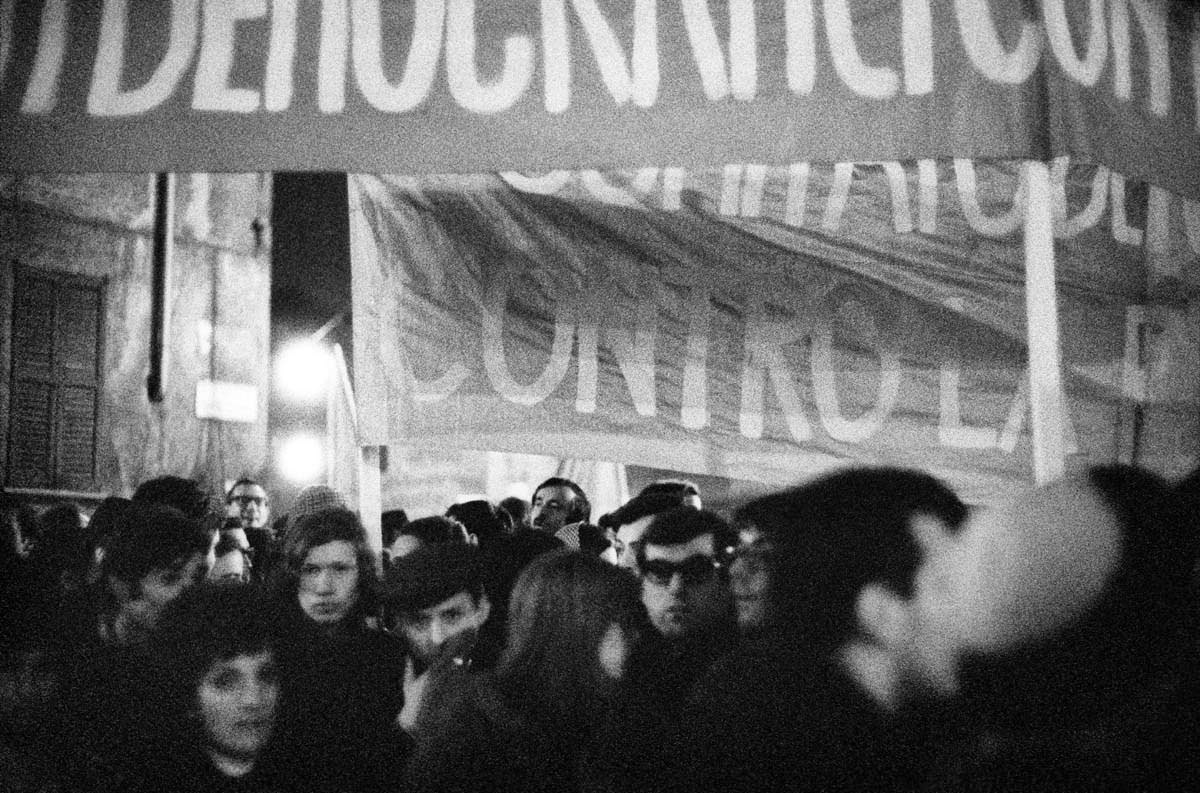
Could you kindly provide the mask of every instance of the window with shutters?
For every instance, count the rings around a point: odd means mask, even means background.
[[[10,391],[5,486],[61,490],[94,490],[97,471],[98,413],[101,385],[103,290],[102,280],[15,266],[13,275]]]

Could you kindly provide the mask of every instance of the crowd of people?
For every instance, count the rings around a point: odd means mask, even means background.
[[[729,515],[706,510],[694,482],[658,481],[612,512],[596,517],[582,487],[558,476],[538,485],[531,500],[470,501],[413,521],[400,509],[382,514],[382,549],[370,542],[355,505],[325,485],[306,488],[278,518],[262,483],[240,479],[220,499],[192,480],[168,475],[145,482],[128,498],[108,497],[88,515],[69,503],[38,511],[3,495],[5,539],[0,571],[0,787],[20,793],[438,791],[1130,791],[1174,789],[1200,778],[1200,675],[1196,591],[1200,520],[1200,470],[1174,483],[1134,466],[1109,464],[986,507],[967,506],[945,483],[922,471],[884,467],[849,467],[740,504]]]

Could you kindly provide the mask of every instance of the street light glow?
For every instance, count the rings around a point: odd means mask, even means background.
[[[324,397],[329,383],[332,366],[332,358],[328,347],[310,339],[306,339],[290,342],[279,351],[276,361],[276,382],[281,395],[290,400],[297,402],[309,403],[318,401]]]
[[[283,477],[297,484],[313,484],[324,471],[325,458],[322,441],[315,435],[307,433],[298,433],[285,438],[278,447],[276,461],[276,468]]]

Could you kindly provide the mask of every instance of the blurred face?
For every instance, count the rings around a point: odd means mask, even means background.
[[[270,511],[268,498],[264,488],[256,484],[240,484],[231,491],[228,501],[229,513],[241,519],[244,527],[258,529],[268,526]]]
[[[1038,641],[1084,614],[1099,596],[1121,557],[1121,528],[1101,496],[1077,483],[1061,481],[1034,490],[1002,506],[974,510],[947,551],[931,558],[925,616],[955,649],[988,652],[999,651]]]
[[[180,559],[168,566],[155,568],[141,578],[133,588],[126,582],[110,576],[108,580],[109,589],[118,602],[116,621],[119,641],[123,642],[142,636],[156,625],[163,610],[189,587],[204,579],[209,568],[205,554],[197,553]]]
[[[638,542],[649,526],[653,519],[654,515],[649,515],[618,527],[615,536],[612,541],[616,554],[618,565],[634,571],[637,565],[634,544]]]
[[[909,688],[951,695],[957,689],[958,638],[949,621],[957,586],[953,572],[961,546],[945,524],[932,516],[919,515],[910,520],[910,529],[922,552],[921,562],[914,577],[912,596],[907,603],[909,630],[898,649],[906,684]]]
[[[209,580],[221,583],[239,583],[249,580],[249,572],[247,568],[245,554],[240,550],[236,549],[216,558],[215,563],[208,575]]]
[[[301,565],[298,597],[300,607],[309,618],[320,625],[333,626],[338,624],[352,613],[358,601],[359,572],[355,550],[352,543],[345,541],[334,541],[312,548]]]
[[[739,531],[739,542],[734,560],[730,566],[730,587],[739,629],[744,632],[752,632],[761,628],[768,620],[770,576],[769,561],[774,547],[761,531],[754,527],[748,527]]]
[[[713,625],[728,605],[728,588],[716,572],[712,534],[704,534],[683,544],[666,546],[652,545],[645,546],[645,561],[640,570],[642,581],[642,599],[653,626],[667,639],[677,639],[697,635]]]
[[[400,619],[400,627],[410,646],[411,653],[416,660],[427,666],[431,664],[444,652],[455,654],[468,652],[476,636],[479,628],[487,618],[490,608],[488,600],[483,596],[477,604],[468,591],[463,591],[433,606],[414,612],[404,613]]]
[[[200,681],[197,691],[197,703],[207,748],[217,754],[243,761],[252,761],[256,759],[270,737],[274,726],[280,688],[273,654],[266,650],[255,654],[241,654],[214,662]]]
[[[140,596],[136,598],[144,616],[149,617],[149,624],[154,624],[164,608],[187,589],[204,578],[208,569],[206,555],[196,554],[178,561],[172,566],[154,569],[140,580]]]
[[[572,520],[576,496],[570,488],[562,486],[547,486],[534,493],[530,514],[531,526],[552,535]]]

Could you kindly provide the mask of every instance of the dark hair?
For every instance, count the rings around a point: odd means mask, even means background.
[[[358,598],[354,614],[347,618],[353,620],[375,614],[378,608],[379,578],[376,570],[375,556],[369,546],[362,523],[353,511],[340,507],[333,507],[305,515],[289,528],[284,538],[280,555],[271,567],[271,591],[279,608],[296,618],[302,613],[299,608],[298,598],[301,569],[308,555],[314,548],[333,542],[349,542],[354,548],[358,572]]]
[[[238,540],[232,533],[222,533],[215,547],[215,555],[219,557],[234,551],[239,551],[245,553],[247,549]]]
[[[87,529],[94,546],[104,547],[116,530],[122,516],[132,502],[129,499],[117,496],[108,496],[99,503],[92,514]]]
[[[545,554],[530,563],[518,578],[510,599],[508,641],[497,666],[497,680],[509,704],[527,717],[543,734],[569,742],[589,727],[588,721],[602,715],[603,691],[608,687],[599,666],[598,647],[609,625],[618,624],[629,641],[646,632],[646,617],[635,578],[594,556],[564,549]]]
[[[487,622],[481,627],[473,655],[474,662],[482,668],[494,666],[506,642],[506,629],[510,594],[519,575],[532,561],[549,552],[563,549],[564,543],[558,538],[542,532],[526,530],[502,536],[489,546],[479,548],[484,590],[488,595],[491,607]]]
[[[381,527],[382,543],[384,547],[390,546],[398,535],[402,533],[402,530],[409,521],[407,514],[404,509],[394,509],[382,512],[381,517]]]
[[[591,504],[582,488],[575,482],[565,478],[555,476],[547,479],[538,485],[533,492],[534,497],[543,489],[549,487],[558,487],[570,489],[575,496],[570,513],[564,523],[579,522],[589,522],[591,513]]]
[[[513,522],[508,513],[500,509],[487,500],[473,500],[452,505],[446,510],[446,516],[457,520],[465,526],[468,532],[476,536],[481,545],[486,545],[494,541],[496,537],[513,533]]]
[[[530,502],[515,496],[510,496],[503,499],[498,503],[498,507],[506,512],[510,517],[515,530],[527,525],[530,506]]]
[[[690,495],[700,496],[698,484],[689,480],[675,479],[663,479],[654,481],[643,488],[638,495],[643,495],[659,493],[666,494],[676,494],[682,497]]]
[[[166,608],[151,639],[152,669],[157,685],[151,689],[157,696],[155,717],[167,730],[191,722],[189,715],[196,703],[197,690],[201,680],[214,663],[245,654],[254,654],[273,649],[272,627],[259,589],[252,584],[220,585],[208,581],[184,592]]]
[[[484,592],[479,553],[474,545],[440,543],[427,545],[397,560],[388,570],[384,580],[383,595],[386,605],[399,612],[413,612],[428,608],[464,591],[478,604]]]
[[[777,547],[773,555],[770,597],[787,622],[782,628],[799,632],[804,640],[828,647],[843,642],[857,631],[855,604],[862,587],[872,583],[884,585],[905,598],[911,595],[922,552],[908,525],[913,517],[924,514],[937,518],[956,531],[968,515],[966,507],[948,486],[929,474],[915,470],[887,467],[858,467],[829,474],[803,485],[755,499],[736,510],[734,525],[751,525],[770,537]]]
[[[1096,625],[1095,634],[1088,642],[1109,644],[1119,634],[1120,653],[1133,650],[1132,664],[1146,669],[1177,659],[1180,653],[1179,641],[1189,630],[1196,617],[1192,577],[1196,556],[1197,537],[1182,525],[1181,503],[1164,478],[1139,467],[1122,464],[1107,464],[1089,468],[1086,480],[1114,514],[1121,529],[1122,557],[1097,603],[1089,609],[1089,615],[1076,630],[1083,631],[1089,623]]]
[[[605,530],[596,524],[582,523],[565,525],[560,533],[570,526],[574,526],[578,534],[578,543],[580,551],[598,556],[613,546]]]
[[[661,546],[681,545],[706,534],[712,534],[714,555],[720,558],[725,550],[734,544],[736,536],[730,524],[714,512],[681,506],[655,516],[638,542],[634,544],[636,563],[640,569],[645,561],[645,548],[650,545]]]
[[[683,506],[683,497],[681,493],[659,493],[643,493],[636,496],[617,509],[602,516],[599,521],[600,526],[615,529],[634,522],[645,517],[668,511]]]
[[[413,536],[423,544],[466,544],[468,540],[468,533],[466,527],[460,522],[452,517],[438,516],[430,516],[410,521],[398,530],[397,536]]]
[[[266,494],[266,488],[257,480],[247,477],[243,477],[238,479],[230,486],[225,495],[225,500],[227,504],[232,498],[235,490],[242,486],[256,486],[262,488]]]
[[[31,555],[30,561],[57,572],[79,573],[81,580],[89,559],[89,550],[84,530],[84,519],[79,507],[73,503],[67,502],[54,505],[43,511],[39,517],[41,528],[40,538]]]
[[[223,511],[214,508],[212,495],[206,491],[194,480],[175,476],[167,475],[148,480],[140,484],[134,492],[132,500],[136,502],[153,502],[173,507],[188,517],[206,526],[211,524],[216,528],[223,516]]]
[[[134,501],[128,505],[118,519],[114,532],[106,548],[102,569],[104,575],[135,586],[153,570],[171,567],[194,555],[206,553],[212,543],[213,531],[202,526],[198,521],[174,508],[160,503],[145,501]]]

